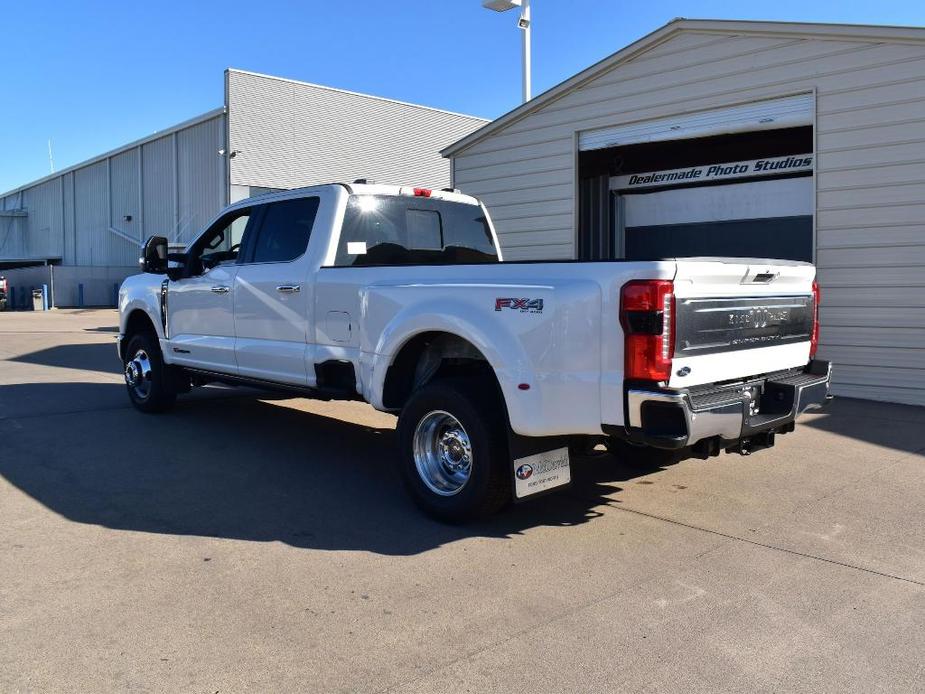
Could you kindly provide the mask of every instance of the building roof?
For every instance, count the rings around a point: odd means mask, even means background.
[[[43,183],[132,149],[151,141],[194,126],[224,114],[226,110],[226,105],[192,118],[78,163],[56,171],[51,174],[24,184],[0,194],[1,199]],[[473,121],[473,127],[478,123],[490,123],[488,119],[403,101],[335,88],[327,86],[232,68],[228,68],[225,72],[233,72],[311,87],[324,91],[350,95],[376,101],[397,104],[427,111],[459,117]]]
[[[225,113],[225,107],[217,108],[141,138],[78,163],[58,170],[53,173],[7,191],[0,194],[0,198],[4,198],[54,179],[66,174],[91,165],[152,141],[194,126],[217,117]]]
[[[789,36],[795,38],[810,38],[826,40],[854,40],[899,43],[925,43],[925,28],[919,27],[756,21],[693,19],[677,18],[496,119],[441,151],[443,157],[451,157],[580,87],[607,72],[681,33],[716,33],[758,36]]]
[[[325,91],[349,95],[382,102],[387,102],[415,108],[464,118],[489,123],[490,119],[428,106],[410,102],[332,87],[315,83],[287,78],[229,67],[226,72],[231,72],[274,80],[287,83],[310,87]]]

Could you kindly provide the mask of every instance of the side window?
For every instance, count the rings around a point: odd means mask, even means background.
[[[190,252],[190,274],[199,274],[220,264],[233,263],[237,261],[244,233],[255,217],[252,208],[243,208],[229,213],[218,220],[197,239]]]
[[[258,263],[291,261],[299,257],[306,251],[312,228],[319,207],[320,197],[307,197],[276,202],[267,204],[248,262]]]
[[[481,207],[473,205],[455,205],[447,210],[446,220],[445,224],[447,229],[444,240],[446,247],[453,249],[456,256],[454,262],[481,263],[497,262],[497,251],[495,247],[489,224]]]

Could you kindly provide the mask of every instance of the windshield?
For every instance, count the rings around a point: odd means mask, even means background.
[[[346,210],[335,262],[336,266],[414,265],[497,263],[498,259],[489,224],[482,208],[476,205],[419,197],[397,196],[351,195]]]

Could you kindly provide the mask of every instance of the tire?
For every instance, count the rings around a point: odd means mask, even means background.
[[[433,381],[412,394],[401,413],[398,424],[401,475],[416,504],[434,518],[445,522],[460,523],[486,517],[499,510],[511,500],[511,467],[506,444],[504,411],[493,383],[480,379],[443,378]]]
[[[175,402],[177,393],[171,386],[167,369],[162,357],[157,338],[149,333],[140,333],[131,337],[126,348],[124,361],[126,385],[129,397],[133,405],[139,410],[146,413],[160,413],[171,409]]]
[[[650,446],[636,445],[615,437],[608,437],[605,441],[605,446],[610,454],[622,462],[649,467],[659,467],[672,464],[683,458],[684,450],[670,450],[655,448]]]

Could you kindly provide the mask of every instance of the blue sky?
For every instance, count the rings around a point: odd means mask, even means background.
[[[49,173],[47,142],[51,137],[58,170],[223,104],[223,69],[231,66],[488,117],[496,117],[518,104],[520,95],[520,40],[515,13],[497,14],[481,8],[480,0],[299,1],[263,0],[112,2],[18,2],[2,0],[3,50],[0,59],[4,80],[0,102],[0,193]],[[922,1],[837,2],[833,0],[754,2],[629,0],[533,0],[534,94],[539,93],[676,17],[925,25]]]

